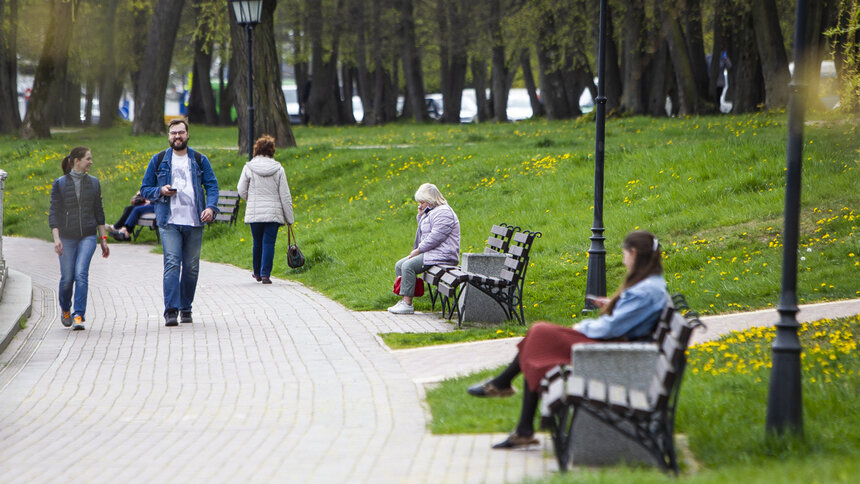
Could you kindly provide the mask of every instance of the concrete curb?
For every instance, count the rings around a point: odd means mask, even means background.
[[[8,275],[2,299],[0,303],[0,354],[4,351],[21,327],[19,321],[30,316],[32,309],[32,281],[30,277],[20,272],[10,269]]]

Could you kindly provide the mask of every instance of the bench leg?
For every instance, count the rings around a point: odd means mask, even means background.
[[[552,441],[560,471],[565,472],[571,459],[572,441],[571,432],[576,410],[574,405],[568,404],[561,404],[552,409],[551,416],[543,424],[549,428]]]

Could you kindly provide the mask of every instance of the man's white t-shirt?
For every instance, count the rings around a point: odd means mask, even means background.
[[[190,160],[187,154],[181,156],[174,153],[172,155],[172,181],[171,186],[177,189],[177,193],[170,198],[170,214],[168,220],[168,224],[191,226],[200,226],[201,224],[197,210],[196,199],[192,180]]]

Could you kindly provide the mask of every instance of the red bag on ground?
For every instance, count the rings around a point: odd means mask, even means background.
[[[424,289],[423,280],[420,278],[416,278],[415,288],[413,297],[420,297],[424,295]],[[393,288],[393,292],[398,295],[400,291],[401,285],[401,276],[397,276]]]

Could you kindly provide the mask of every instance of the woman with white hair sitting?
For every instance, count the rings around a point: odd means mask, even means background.
[[[415,201],[419,204],[417,218],[418,226],[412,251],[395,264],[395,274],[401,277],[400,295],[402,299],[396,304],[387,310],[395,314],[414,314],[413,299],[417,275],[434,265],[455,265],[459,263],[460,243],[460,227],[458,217],[436,186],[428,182],[419,187],[415,194]]]

